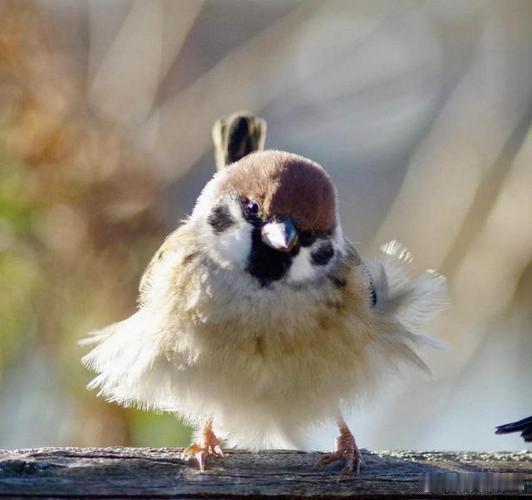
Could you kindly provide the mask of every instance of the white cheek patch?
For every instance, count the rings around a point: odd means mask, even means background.
[[[320,246],[320,242],[316,242],[309,247],[301,247],[300,251],[293,260],[288,274],[286,278],[287,283],[298,284],[319,280],[326,276],[338,262],[338,257],[345,252],[345,243],[342,236],[341,229],[337,229],[336,233],[331,241],[334,252],[328,263],[320,265],[315,262],[312,256],[312,252],[316,252]]]
[[[343,234],[343,230],[340,224],[338,223],[337,227],[335,229],[333,239],[333,246],[337,249],[342,249],[345,245],[345,243]],[[337,221],[338,219],[338,214],[337,216]]]
[[[192,220],[203,220],[207,218],[212,210],[221,200],[221,198],[218,192],[218,188],[219,182],[226,176],[225,171],[221,171],[216,173],[215,173],[211,180],[206,184],[197,200],[191,216]]]
[[[246,268],[251,247],[251,235],[252,227],[243,217],[239,203],[230,196],[220,197],[218,190],[219,183],[225,176],[225,170],[215,174],[205,187],[199,197],[190,218],[200,224],[200,237],[207,252],[221,265],[225,267],[234,266],[242,271]],[[219,206],[226,207],[229,211],[233,223],[228,227],[215,231],[208,221],[214,209]]]
[[[215,235],[215,240],[213,243],[218,246],[218,251],[222,257],[234,265],[241,269],[245,269],[251,249],[251,233],[252,229],[251,225],[240,217],[240,220],[235,218],[235,224],[221,234]]]
[[[320,275],[322,270],[317,269],[317,266],[313,265],[311,261],[311,247],[302,247],[299,252],[292,261],[290,269],[286,278],[286,281],[290,283],[299,283],[307,281],[311,281],[315,279]]]
[[[234,200],[228,199],[223,202],[223,206],[229,211],[231,221],[229,227],[217,231],[208,223],[208,217],[202,221],[202,231],[206,249],[222,266],[234,266],[239,269],[243,270],[246,268],[251,247],[251,238],[252,226],[243,218],[240,206]],[[212,214],[212,208],[210,214]]]

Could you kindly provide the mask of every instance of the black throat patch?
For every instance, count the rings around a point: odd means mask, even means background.
[[[297,245],[289,252],[278,251],[265,244],[262,240],[261,231],[260,227],[255,226],[252,231],[252,239],[251,250],[248,261],[247,270],[251,275],[258,279],[262,287],[266,287],[275,281],[279,280],[285,276],[289,270],[293,259],[299,252],[299,245]]]

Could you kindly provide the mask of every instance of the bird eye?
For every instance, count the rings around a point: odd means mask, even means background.
[[[249,214],[256,216],[257,215],[260,213],[260,206],[258,202],[254,201],[250,201],[247,205],[246,208]]]

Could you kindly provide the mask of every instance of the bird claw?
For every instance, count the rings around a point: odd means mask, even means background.
[[[193,443],[188,446],[188,447],[184,449],[181,455],[181,460],[188,461],[194,458],[198,461],[199,469],[202,473],[205,469],[206,455],[208,455],[208,451],[203,449],[197,444]]]
[[[337,461],[344,461],[345,465],[339,474],[340,476],[349,475],[353,473],[359,474],[362,461],[361,455],[358,449],[357,449],[352,452],[345,452],[339,451],[327,454],[322,457],[315,463],[315,467],[318,467],[330,464]]]
[[[211,446],[212,453],[222,458],[226,457],[225,456],[221,447],[219,446],[221,445],[217,445],[213,447],[213,450]]]
[[[362,458],[360,453],[358,449],[355,452],[354,456],[349,456],[346,460],[346,465],[339,475],[348,475],[353,473],[360,474],[360,470],[362,462]]]
[[[337,450],[334,452],[326,454],[315,463],[315,467],[323,466],[338,461],[344,461],[345,465],[339,475],[340,477],[354,473],[359,475],[362,462],[362,456],[357,446],[354,438],[346,425],[341,428],[341,433],[337,441]]]
[[[195,458],[197,460],[200,472],[204,472],[206,468],[209,455],[215,455],[224,458],[224,454],[218,439],[212,430],[205,430],[201,439],[201,444],[192,443],[182,452],[181,456],[182,460],[188,461]]]

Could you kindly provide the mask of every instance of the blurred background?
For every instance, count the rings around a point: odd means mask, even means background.
[[[433,334],[449,344],[449,351],[425,353],[435,375],[407,374],[402,383],[391,382],[373,399],[347,417],[362,448],[389,448],[517,450],[527,447],[518,436],[494,436],[493,426],[532,414],[532,39],[532,2],[528,0],[409,1],[193,0],[62,0],[0,1],[0,443],[0,447],[133,445],[171,446],[188,444],[191,432],[172,416],[124,409],[98,399],[84,388],[91,376],[78,362],[85,351],[76,344],[89,330],[126,317],[134,311],[138,280],[152,253],[183,216],[190,212],[197,194],[215,170],[209,129],[216,118],[244,108],[268,121],[267,146],[305,155],[326,166],[338,188],[344,228],[364,256],[374,255],[382,243],[397,238],[413,251],[415,271],[433,267],[448,276],[452,306],[434,323]],[[330,449],[336,431],[332,425],[314,434],[316,447]]]

